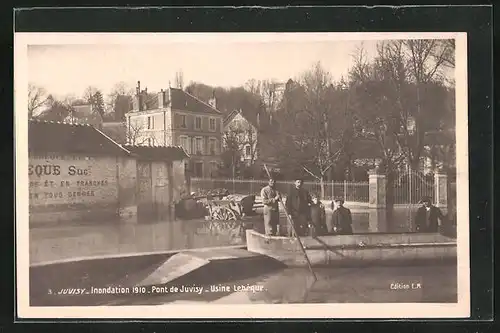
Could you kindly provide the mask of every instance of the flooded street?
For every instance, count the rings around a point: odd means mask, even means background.
[[[167,251],[209,247],[236,245],[245,245],[244,240],[239,237],[239,221],[222,222],[199,220],[154,221],[147,223],[127,224],[108,222],[97,225],[85,225],[69,224],[65,225],[30,229],[30,264],[50,261],[65,260],[91,256],[122,255],[133,253],[142,253],[158,251]],[[413,229],[408,208],[394,209],[392,213],[388,215],[386,209],[361,209],[353,207],[352,212],[354,233],[401,232],[407,232]],[[257,215],[246,217],[245,221],[252,223],[254,229],[260,232],[264,232],[261,209],[257,209]],[[326,210],[328,229],[333,230],[330,221],[331,209]],[[281,212],[280,216],[281,224],[285,226],[288,224],[285,214]]]
[[[457,302],[457,296],[456,265],[408,267],[327,268],[315,268],[318,281],[314,280],[308,269],[289,268],[248,280],[234,281],[215,286],[203,286],[203,293],[184,291],[185,292],[128,297],[110,301],[107,305],[151,305],[183,303],[248,304],[317,303],[396,303],[419,302],[452,303]],[[183,286],[178,286],[180,291]]]

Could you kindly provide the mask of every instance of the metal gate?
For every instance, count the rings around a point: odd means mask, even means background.
[[[431,202],[435,203],[436,199],[435,192],[434,176],[431,174],[426,175],[419,171],[406,167],[406,168],[395,173],[392,178],[392,193],[388,193],[393,211],[394,219],[405,220],[408,231],[415,231],[414,216],[423,197],[427,197],[431,198]]]

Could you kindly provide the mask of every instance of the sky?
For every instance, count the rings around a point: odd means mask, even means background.
[[[352,62],[352,56],[361,45],[366,50],[368,57],[374,57],[376,48],[376,40],[359,41],[345,40],[312,41],[288,39],[284,41],[206,42],[199,43],[179,41],[149,44],[145,43],[131,44],[114,43],[59,45],[28,45],[28,80],[57,97],[71,96],[80,97],[88,86],[97,87],[106,96],[117,82],[125,82],[131,89],[136,86],[137,81],[141,81],[141,87],[153,92],[168,88],[170,81],[173,87],[176,72],[182,70],[186,86],[191,80],[213,86],[231,87],[244,85],[249,79],[263,80],[272,79],[285,82],[290,78],[295,78],[319,61],[332,75],[336,81],[347,74]]]

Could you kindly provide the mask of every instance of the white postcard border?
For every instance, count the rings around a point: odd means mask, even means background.
[[[204,33],[176,34],[157,33],[153,34],[101,33],[16,33],[14,37],[14,81],[16,168],[16,257],[17,305],[18,317],[23,319],[44,318],[56,318],[95,319],[100,318],[145,319],[149,318],[166,319],[176,319],[203,318],[207,319],[228,318],[379,318],[395,319],[416,318],[464,318],[470,316],[469,214],[468,167],[468,115],[467,82],[467,33],[438,33],[226,33],[208,34]],[[27,104],[28,70],[27,46],[35,44],[152,44],[170,42],[188,43],[197,42],[223,42],[278,41],[349,40],[406,39],[410,38],[456,38],[456,59],[455,78],[456,82],[457,220],[457,281],[458,303],[379,303],[367,304],[363,303],[343,304],[273,304],[270,312],[270,304],[228,305],[216,305],[180,304],[145,306],[52,307],[31,307],[29,299],[29,213],[28,208],[29,194],[27,170],[28,161],[27,142],[28,125],[26,108]]]

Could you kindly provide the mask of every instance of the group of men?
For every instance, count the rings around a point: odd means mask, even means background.
[[[311,195],[308,191],[303,188],[303,179],[296,179],[294,185],[287,195],[285,209],[289,219],[293,223],[293,227],[288,223],[287,235],[290,237],[295,233],[299,236],[318,236],[330,234],[353,234],[351,210],[343,206],[344,202],[342,198],[336,198],[331,204],[332,213],[330,223],[332,230],[327,228],[325,207],[320,201],[317,195]],[[262,202],[264,206],[263,210],[265,231],[266,235],[278,235],[283,234],[279,229],[279,205],[282,199],[281,195],[276,189],[276,184],[275,179],[271,178],[268,183],[261,191]],[[444,221],[445,217],[437,207],[433,206],[429,197],[424,197],[421,201],[423,205],[417,211],[415,219],[417,232],[438,232],[439,228],[438,220]]]
[[[308,191],[303,188],[303,179],[296,179],[294,186],[290,190],[287,196],[285,207],[289,218],[293,224],[293,228],[289,224],[287,231],[288,236],[294,236],[294,232],[299,236],[311,235],[316,236],[324,235],[332,233],[339,234],[352,234],[352,218],[350,210],[343,206],[343,199],[336,199],[332,203],[333,214],[331,215],[333,230],[329,231],[326,222],[326,218],[325,207],[320,201],[317,195],[311,195]],[[261,196],[264,207],[264,219],[265,231],[267,235],[279,235],[279,204],[282,199],[280,194],[275,187],[275,179],[270,178],[268,185],[261,189]]]

